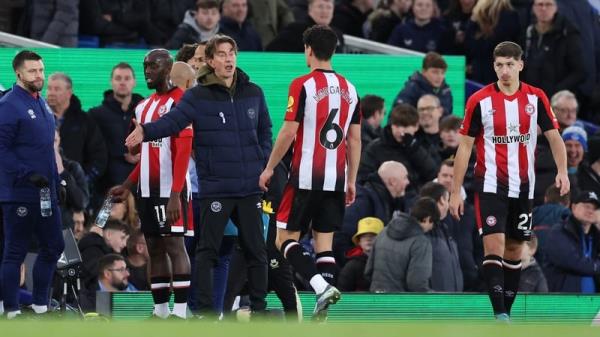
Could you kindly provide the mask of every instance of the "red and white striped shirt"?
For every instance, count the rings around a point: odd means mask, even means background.
[[[516,198],[523,196],[533,199],[535,182],[535,152],[537,141],[537,130],[538,124],[543,132],[553,129],[558,129],[558,123],[544,92],[540,89],[521,82],[519,88],[515,94],[508,96],[501,92],[496,83],[484,87],[471,96],[467,103],[463,124],[459,133],[475,138],[476,157],[475,176],[476,190],[487,193],[505,194],[509,197]]]
[[[360,108],[358,96],[355,87],[342,76],[332,71],[316,70],[308,74],[295,79],[290,85],[288,103],[285,120],[300,122],[299,127],[293,147],[293,153],[290,174],[290,183],[297,188],[308,190],[337,191],[346,191],[347,149],[346,136],[350,124],[360,124]]]

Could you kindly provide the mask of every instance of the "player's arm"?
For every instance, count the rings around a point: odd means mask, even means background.
[[[296,136],[297,131],[299,127],[299,123],[295,121],[284,121],[279,133],[267,164],[265,170],[273,171],[276,166],[282,159],[289,149]]]
[[[115,186],[111,188],[108,194],[113,197],[113,202],[122,202],[127,199],[128,196],[133,187],[137,185],[139,180],[140,172],[140,162],[138,162],[126,180],[120,185]]]
[[[357,178],[358,168],[360,163],[361,153],[361,128],[360,124],[351,124],[348,130],[347,141],[348,153],[347,151],[348,161],[347,184],[347,194],[346,205],[353,203],[355,198],[355,187]]]
[[[179,137],[170,137],[174,144],[173,172],[172,175],[172,185],[170,197],[167,206],[167,219],[168,223],[173,224],[180,218],[181,208],[180,199],[188,169],[189,159],[191,155],[192,147],[192,133],[191,128],[184,130],[184,134]]]
[[[557,129],[550,129],[552,130],[545,131],[544,134],[548,141],[550,146],[551,150],[558,172],[555,181],[556,187],[561,189],[560,190],[561,195],[564,195],[569,192],[570,188],[570,183],[568,178],[567,165],[567,159],[566,150],[564,142]]]

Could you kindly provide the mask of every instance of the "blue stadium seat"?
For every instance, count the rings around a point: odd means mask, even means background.
[[[100,40],[98,36],[90,35],[79,35],[78,38],[78,47],[81,48],[98,48],[100,44]]]

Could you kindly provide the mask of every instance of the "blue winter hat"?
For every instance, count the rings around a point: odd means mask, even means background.
[[[570,126],[564,130],[562,135],[563,141],[572,140],[578,141],[582,146],[585,152],[588,152],[587,135],[586,131],[581,127],[579,126]]]

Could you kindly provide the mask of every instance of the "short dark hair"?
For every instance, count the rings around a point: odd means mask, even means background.
[[[522,48],[516,43],[509,41],[505,41],[498,44],[494,49],[493,54],[493,58],[495,62],[497,57],[502,57],[513,58],[516,60],[521,60],[523,52]]]
[[[428,197],[433,199],[437,202],[441,200],[442,198],[448,191],[445,186],[442,185],[438,183],[433,182],[429,182],[422,186],[422,187],[419,194],[419,197]]]
[[[12,63],[13,69],[15,71],[19,68],[23,66],[24,62],[28,60],[33,61],[37,61],[42,60],[41,56],[38,54],[32,51],[28,50],[23,50],[18,53],[17,53],[13,59]]]
[[[405,127],[418,125],[419,117],[416,108],[409,104],[401,103],[396,105],[390,114],[389,119],[389,125],[401,126]]]
[[[135,73],[133,68],[129,63],[125,62],[120,62],[113,67],[111,71],[111,78],[112,78],[116,69],[129,69],[131,72],[134,79],[135,77]]]
[[[196,10],[203,9],[211,9],[213,8],[220,9],[220,2],[216,0],[198,0],[196,3]]]
[[[318,25],[314,25],[303,32],[303,42],[305,46],[309,46],[318,60],[327,61],[331,59],[337,46],[338,40],[336,33],[328,26]]]
[[[560,188],[557,187],[553,184],[546,189],[544,197],[545,197],[545,202],[548,203],[555,203],[562,204],[566,206],[570,205],[570,192],[565,194],[561,196],[560,192]]]
[[[445,70],[449,67],[448,66],[446,62],[441,55],[435,52],[428,52],[425,56],[422,63],[422,69],[426,70],[430,68],[437,68]]]
[[[443,166],[454,167],[454,160],[453,158],[449,158],[444,160],[443,160],[440,167]]]
[[[238,49],[237,45],[234,39],[226,35],[218,34],[209,39],[206,45],[205,54],[206,59],[213,59],[217,48],[220,44],[227,43],[231,44],[233,47],[235,52],[237,53]]]
[[[129,229],[128,225],[123,222],[119,220],[111,219],[109,219],[106,223],[103,229],[104,230],[111,230],[124,232],[125,234],[129,234]]]
[[[116,261],[125,261],[124,257],[121,255],[114,253],[109,253],[109,254],[102,256],[98,261],[98,275],[97,273],[98,278],[104,277],[103,276],[104,271],[111,268]]]
[[[367,119],[374,115],[375,112],[384,108],[384,100],[382,97],[374,95],[365,95],[360,101],[360,105],[363,118]]]
[[[459,130],[461,126],[462,120],[459,118],[453,115],[449,115],[444,117],[440,120],[440,122],[439,126],[440,132],[443,131]]]
[[[438,222],[440,219],[440,212],[438,208],[435,200],[429,197],[420,197],[410,209],[410,215],[420,222],[430,217],[432,222]]]
[[[178,51],[175,57],[175,61],[187,62],[188,61],[194,56],[196,50],[199,45],[196,43],[192,44],[184,44]]]

